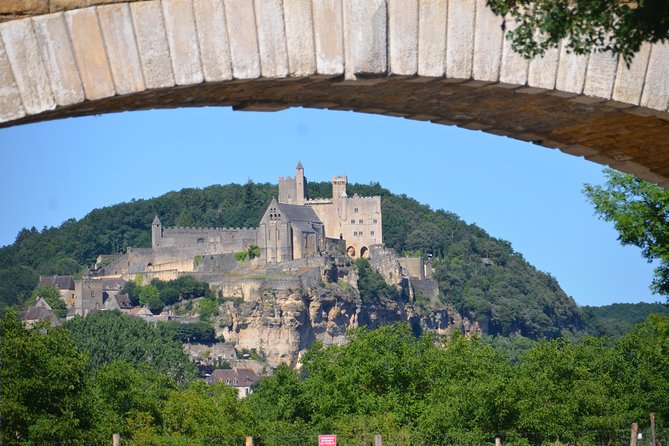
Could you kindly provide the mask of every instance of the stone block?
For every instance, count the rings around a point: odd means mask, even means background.
[[[256,26],[253,2],[246,0],[225,0],[225,6],[226,22],[229,33],[229,37],[232,65],[233,76],[237,79],[252,79],[260,77],[261,73],[260,57],[258,51],[258,40],[256,32]]]
[[[288,55],[289,74],[292,76],[304,76],[316,73],[316,60],[314,34],[314,27],[312,13],[312,4],[311,0],[284,0],[283,5],[285,25],[286,40]]]
[[[193,12],[193,8],[190,0],[162,0],[168,44],[170,49],[175,81],[177,85],[189,85],[201,83],[204,79],[201,66],[198,40]]]
[[[74,53],[63,14],[58,13],[33,17],[33,26],[40,45],[42,57],[49,75],[52,91],[57,104],[63,106],[82,102],[85,98],[82,82],[80,78]]]
[[[568,53],[564,44],[561,48],[555,89],[562,91],[579,94],[583,93],[585,78],[589,55],[577,55],[573,53]]]
[[[313,0],[314,42],[315,41],[317,73],[324,75],[338,75],[344,72],[343,20],[342,15],[343,11],[342,0]]]
[[[4,43],[6,54],[9,60],[25,111],[29,114],[35,114],[55,108],[56,104],[51,89],[48,73],[41,57],[41,52],[33,28],[31,19],[17,20],[0,24],[0,35]]]
[[[130,4],[132,18],[135,31],[144,80],[146,88],[163,88],[175,85],[173,70],[165,28],[162,9],[159,1],[147,1],[145,2],[136,2]]]
[[[25,110],[22,103],[18,87],[14,78],[11,66],[1,38],[0,40],[0,123],[18,119],[25,116]]]
[[[500,81],[506,83],[511,84],[524,85],[527,83],[527,79],[529,66],[529,61],[512,49],[511,43],[508,39],[504,39],[502,51],[502,57],[500,73]],[[515,29],[517,25],[513,20],[507,20],[507,28],[511,30]]]
[[[559,50],[560,49],[554,48],[549,50],[541,57],[536,57],[530,61],[528,72],[527,84],[531,87],[541,88],[550,90],[555,88],[558,64]]]
[[[401,75],[415,75],[418,71],[418,52],[419,0],[388,0],[388,34],[389,70],[392,74]]]
[[[120,3],[124,3],[130,1],[141,1],[139,0],[88,0],[88,4],[89,6],[100,5],[111,4]]]
[[[645,79],[645,82],[640,104],[641,106],[663,111],[667,110],[669,106],[669,43],[660,44],[656,43],[651,47],[649,61]]]
[[[344,0],[343,7],[344,24],[345,78],[350,80],[373,75],[381,75],[387,72],[387,5],[385,0],[370,0],[363,2],[356,0]]]
[[[50,12],[56,12],[74,9],[81,8],[89,6],[87,0],[49,0],[48,3]]]
[[[445,71],[446,61],[445,57],[446,51],[447,8],[448,4],[447,0],[419,0],[419,22],[418,55],[418,73],[420,76],[435,77],[440,77],[444,75]]]
[[[499,80],[502,47],[503,43],[503,34],[502,26],[503,19],[495,15],[486,5],[486,0],[477,0],[476,13],[473,64],[473,78],[486,81],[495,81]]]
[[[476,2],[471,0],[449,0],[448,5],[447,31],[446,66],[446,76],[450,78],[467,79],[471,77],[474,46],[476,7]]]
[[[43,14],[49,12],[48,5],[49,4],[48,0],[2,0],[0,3],[0,14],[11,14],[32,15]]]
[[[101,29],[107,50],[107,54],[117,94],[126,94],[143,91],[145,87],[139,55],[129,6],[126,4],[100,6],[97,10]]]
[[[285,27],[283,17],[282,3],[281,0],[254,0],[255,9],[259,51],[261,64],[261,73],[263,77],[270,78],[281,78],[287,76],[289,71],[288,66],[288,54],[286,44]]]
[[[116,93],[101,32],[99,26],[95,8],[86,8],[65,12],[65,18],[69,29],[75,55],[86,98],[92,100],[113,96]]]
[[[590,57],[587,70],[584,89],[584,94],[590,96],[594,96],[608,99],[611,98],[614,83],[618,64],[618,58],[609,53],[593,52]]]
[[[200,47],[200,52],[203,72],[205,80],[209,82],[227,80],[232,79],[232,67],[229,42],[223,2],[219,0],[193,0],[193,6]]]
[[[641,99],[649,57],[650,57],[651,45],[645,42],[641,47],[629,67],[621,60],[618,65],[612,97],[614,100],[631,104],[638,105]]]

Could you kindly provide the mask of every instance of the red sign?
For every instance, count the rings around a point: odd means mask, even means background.
[[[337,444],[336,435],[319,435],[318,441],[318,446],[336,446]]]

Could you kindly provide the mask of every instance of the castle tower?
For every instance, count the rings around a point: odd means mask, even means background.
[[[332,176],[332,195],[335,200],[339,198],[346,198],[347,196],[346,190],[347,186],[347,176]]]
[[[302,205],[305,203],[306,193],[306,179],[304,175],[304,168],[299,160],[296,168],[295,187],[295,204]]]
[[[162,226],[161,222],[158,217],[158,215],[156,215],[152,223],[152,248],[155,249],[160,245],[160,241],[162,238]]]

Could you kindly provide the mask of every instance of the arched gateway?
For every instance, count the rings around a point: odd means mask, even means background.
[[[545,57],[528,61],[513,53],[503,35],[501,20],[488,11],[484,0],[161,0],[120,2],[116,0],[18,1],[0,2],[0,17],[10,18],[0,25],[0,127],[73,116],[139,109],[230,104],[238,110],[277,110],[294,106],[351,110],[405,117],[504,135],[561,150],[669,186],[669,45],[644,45],[630,67],[606,53],[578,56],[559,50],[549,51]]]

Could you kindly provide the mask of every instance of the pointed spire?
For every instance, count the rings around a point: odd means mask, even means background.
[[[301,161],[298,161],[297,170],[304,170],[304,169],[302,165]]]
[[[152,223],[152,225],[161,225],[161,221],[159,219],[158,215],[156,214],[154,219]]]

